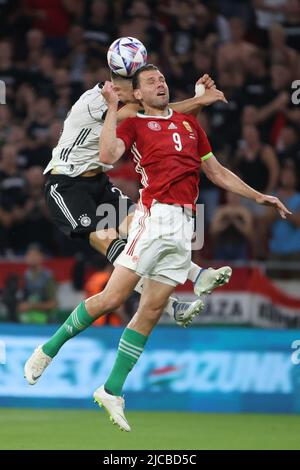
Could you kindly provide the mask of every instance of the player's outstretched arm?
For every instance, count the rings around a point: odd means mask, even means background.
[[[270,206],[274,207],[279,213],[281,217],[285,219],[287,215],[292,214],[277,197],[263,194],[257,191],[248,185],[236,175],[219,163],[217,159],[213,156],[202,162],[202,168],[207,177],[216,185],[226,190],[240,195],[247,198],[254,200],[259,204]]]
[[[125,145],[123,141],[116,136],[117,115],[118,109],[118,95],[114,92],[112,83],[107,81],[106,81],[104,86],[102,90],[102,94],[107,102],[108,108],[103,127],[100,137],[99,148],[99,156],[100,162],[106,164],[110,164],[114,163],[121,158],[125,151]]]
[[[192,114],[196,115],[205,106],[212,104],[217,101],[222,101],[228,103],[222,91],[218,90],[215,85],[214,82],[208,74],[204,74],[197,82],[196,85],[202,84],[205,88],[205,93],[200,96],[196,96],[196,95],[192,98],[187,99],[180,102],[172,103],[170,105],[171,108],[178,112],[188,114]]]

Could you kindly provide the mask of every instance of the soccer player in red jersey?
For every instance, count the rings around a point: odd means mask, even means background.
[[[191,240],[193,232],[193,213],[198,195],[199,174],[201,166],[208,177],[218,186],[254,200],[258,203],[270,205],[277,209],[283,218],[290,212],[277,198],[259,193],[247,185],[235,175],[220,164],[214,156],[206,136],[195,118],[191,116],[170,111],[169,106],[169,92],[164,77],[155,66],[148,65],[138,70],[133,80],[134,94],[144,108],[144,112],[126,120],[117,128],[118,97],[111,83],[107,81],[102,91],[108,106],[100,144],[100,160],[107,164],[116,162],[126,152],[131,151],[143,188],[140,193],[140,200],[131,223],[127,244],[109,281],[102,292],[88,299],[83,303],[86,314],[86,325],[81,322],[81,328],[85,329],[90,323],[90,317],[95,319],[121,305],[132,291],[142,276],[145,280],[138,310],[125,329],[119,343],[117,356],[111,372],[106,382],[94,392],[95,401],[106,408],[112,421],[125,431],[132,430],[124,414],[124,400],[121,396],[123,386],[128,375],[138,360],[153,329],[159,320],[165,304],[178,283],[185,283],[190,264],[191,256]],[[45,369],[52,359],[45,355]],[[77,323],[76,309],[72,314]]]

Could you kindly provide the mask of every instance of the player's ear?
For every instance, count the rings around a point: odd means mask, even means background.
[[[140,100],[142,99],[142,95],[140,89],[135,89],[133,92],[134,96],[136,100]]]

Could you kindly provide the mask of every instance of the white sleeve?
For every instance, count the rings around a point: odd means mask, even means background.
[[[107,105],[105,100],[102,95],[101,90],[100,88],[96,89],[95,90],[96,86],[94,89],[92,89],[90,93],[86,93],[82,98],[85,105],[87,106],[88,112],[91,118],[99,122],[103,121],[105,116],[103,115],[106,113],[107,109]]]

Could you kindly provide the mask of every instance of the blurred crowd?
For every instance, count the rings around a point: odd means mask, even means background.
[[[144,43],[149,53],[149,61],[159,66],[166,77],[173,102],[193,96],[195,81],[205,73],[210,74],[230,103],[218,102],[199,113],[199,121],[207,133],[215,153],[222,163],[235,172],[257,190],[271,194],[278,194],[293,212],[289,220],[283,223],[275,213],[230,194],[224,194],[202,175],[199,202],[205,204],[206,235],[204,248],[197,257],[216,260],[238,260],[259,259],[300,260],[300,94],[295,81],[300,78],[300,0],[222,0],[208,1],[186,0],[141,1],[69,0],[1,0],[0,5],[1,26],[0,35],[0,79],[6,83],[6,105],[0,103],[0,256],[9,257],[23,255],[29,243],[37,242],[48,255],[69,255],[78,250],[52,224],[47,213],[43,193],[45,178],[43,171],[58,140],[65,116],[72,105],[82,92],[109,77],[106,61],[107,47],[119,36],[135,36]],[[138,182],[131,164],[126,160],[111,171],[111,179],[127,194],[137,199]]]

